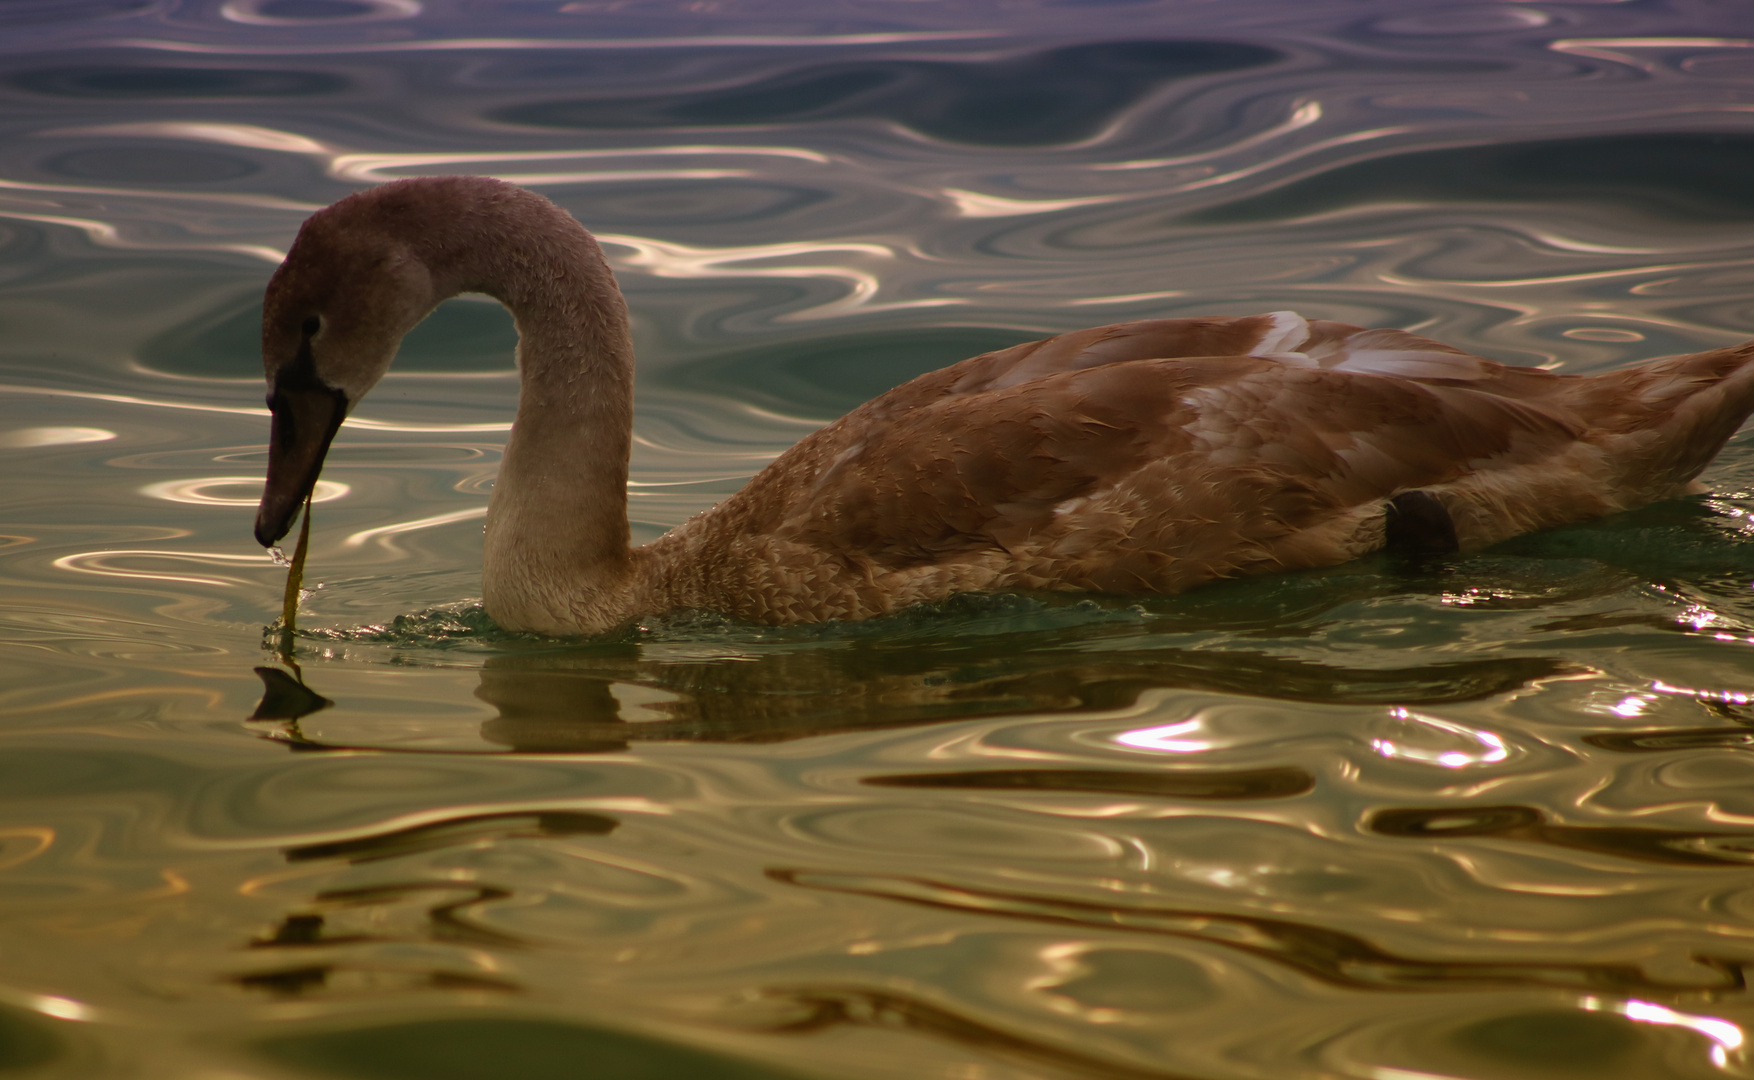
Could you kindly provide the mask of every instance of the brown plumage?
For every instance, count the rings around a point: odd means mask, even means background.
[[[594,632],[664,609],[707,608],[775,624],[872,616],[962,591],[1057,589],[1125,593],[1178,591],[1215,578],[1335,564],[1381,548],[1397,535],[1395,513],[1438,524],[1441,544],[1469,548],[1681,494],[1754,408],[1754,342],[1588,378],[1505,366],[1405,332],[1306,320],[1287,312],[1248,317],[1149,320],[1083,330],[969,359],[893,389],[799,442],[729,499],[643,548],[629,549],[625,488],[631,434],[632,354],[622,300],[594,239],[544,198],[491,179],[453,177],[399,182],[350,197],[310,218],[266,294],[263,344],[276,426],[257,536],[265,545],[285,534],[342,417],[387,370],[401,336],[442,300],[463,290],[492,294],[515,313],[524,390],[489,513],[483,587],[487,611],[505,627],[556,633]]]

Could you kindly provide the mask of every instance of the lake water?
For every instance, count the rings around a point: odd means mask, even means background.
[[[299,702],[265,637],[286,578],[249,536],[268,434],[256,337],[262,287],[304,216],[354,189],[401,175],[484,172],[536,187],[601,235],[630,298],[640,354],[632,503],[642,541],[720,499],[803,433],[907,377],[991,347],[1126,318],[1277,311],[1411,329],[1499,359],[1587,373],[1754,334],[1754,14],[1706,0],[1553,3],[599,0],[8,0],[0,12],[0,1077],[421,1080],[676,1077],[1508,1080],[1749,1075],[1754,889],[1754,433],[1738,435],[1706,475],[1714,493],[1420,567],[1380,560],[1157,599],[977,596],[864,624],[769,630],[702,615],[652,620],[600,641],[551,641],[496,631],[477,607],[482,515],[516,394],[510,319],[482,298],[453,300],[410,338],[398,367],[341,432],[320,489],[296,662],[319,701]]]

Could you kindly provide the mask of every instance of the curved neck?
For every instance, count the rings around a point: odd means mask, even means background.
[[[629,534],[626,489],[632,432],[633,354],[625,304],[598,244],[576,221],[543,198],[511,187],[496,187],[416,245],[433,276],[436,296],[478,291],[495,297],[512,312],[517,326],[521,389],[517,414],[489,506],[484,547],[483,595],[487,612],[505,628],[572,634],[610,628],[631,615]]]

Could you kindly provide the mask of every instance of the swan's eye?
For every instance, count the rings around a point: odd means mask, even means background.
[[[317,334],[321,327],[321,321],[320,317],[312,315],[304,320],[301,330],[304,337],[308,338]]]

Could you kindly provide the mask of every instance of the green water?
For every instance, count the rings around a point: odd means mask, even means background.
[[[318,497],[294,684],[264,638],[286,578],[249,538],[268,436],[256,340],[261,290],[304,215],[363,184],[418,173],[484,172],[536,186],[601,234],[632,305],[640,360],[631,506],[641,541],[720,499],[801,435],[889,386],[958,358],[1048,333],[1131,318],[1277,311],[1408,328],[1499,359],[1588,373],[1754,334],[1754,202],[1735,178],[1748,156],[1746,26],[1730,6],[1293,3],[671,5],[299,0],[12,2],[0,15],[0,739],[0,1078],[1046,1078],[1463,1080],[1746,1076],[1754,909],[1754,432],[1739,434],[1705,476],[1714,493],[1418,566],[1382,557],[1318,573],[1226,583],[1174,598],[975,596],[865,624],[765,629],[699,613],[654,619],[590,641],[502,633],[478,609],[481,520],[516,396],[510,318],[480,297],[441,308],[336,440]]]

